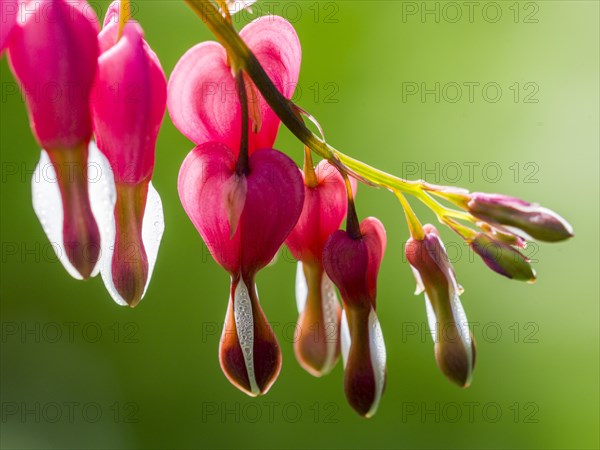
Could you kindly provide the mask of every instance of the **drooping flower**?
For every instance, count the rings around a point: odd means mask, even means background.
[[[207,245],[213,257],[231,276],[230,298],[219,351],[221,367],[231,383],[246,393],[253,396],[266,393],[277,377],[281,367],[281,353],[273,331],[261,309],[255,284],[255,274],[270,262],[294,226],[302,210],[304,195],[302,179],[297,167],[291,159],[282,153],[272,149],[257,150],[249,158],[247,171],[240,173],[236,170],[237,156],[228,148],[217,141],[196,147],[188,156],[181,167],[178,184],[179,194],[185,210]]]
[[[158,58],[144,39],[143,31],[137,22],[128,20],[119,39],[119,1],[115,1],[109,7],[99,39],[101,52],[98,62],[98,70],[96,80],[96,100],[92,105],[95,134],[98,146],[110,163],[114,175],[116,194],[114,212],[105,223],[108,232],[103,247],[102,277],[110,293],[117,303],[134,307],[143,297],[150,280],[164,229],[164,219],[160,197],[151,182],[155,161],[156,141],[166,108],[167,82]]]
[[[423,227],[425,233],[423,239],[410,238],[406,244],[405,252],[417,282],[416,295],[424,292],[427,315],[430,329],[435,346],[435,357],[439,368],[450,380],[462,387],[466,387],[470,384],[476,356],[475,343],[468,327],[467,319],[459,297],[462,289],[457,283],[454,270],[448,258],[446,251],[437,231],[434,226],[428,224]]]
[[[183,55],[174,69],[169,81],[168,110],[174,124],[185,136],[198,145],[208,142],[221,142],[237,154],[240,146],[242,115],[240,102],[236,93],[236,84],[229,65],[225,49],[218,43],[207,41],[193,47]],[[279,91],[288,98],[292,96],[297,85],[301,59],[301,47],[296,33],[292,25],[283,18],[276,16],[262,16],[249,24],[241,30],[240,35],[255,55]],[[272,148],[280,125],[280,120],[250,81],[247,81],[251,125],[249,135],[249,154],[260,148]]]
[[[231,276],[230,298],[219,350],[221,367],[230,382],[246,393],[253,396],[266,393],[277,377],[281,366],[281,353],[273,331],[260,306],[255,285],[255,274],[270,262],[296,223],[302,211],[304,196],[302,179],[297,167],[286,155],[272,149],[279,126],[279,119],[249,81],[243,84],[248,100],[248,127],[242,127],[243,110],[239,97],[239,81],[233,76],[224,47],[214,42],[204,42],[190,49],[178,62],[170,78],[168,88],[168,109],[173,122],[181,132],[198,145],[188,156],[181,167],[178,184],[180,199],[188,215],[200,233],[214,258]],[[301,56],[300,44],[294,28],[281,17],[265,16],[252,22],[241,31],[241,36],[260,61],[278,89],[287,97],[291,97],[298,79]],[[242,139],[243,129],[248,132],[247,139]]]
[[[93,165],[96,174],[106,173],[108,167],[105,159],[90,142],[92,135],[92,123],[90,111],[90,93],[97,67],[98,45],[97,38],[98,24],[93,12],[85,1],[69,2],[62,0],[40,0],[27,3],[27,13],[20,16],[8,39],[8,51],[10,65],[25,94],[32,130],[43,151],[32,181],[34,209],[61,262],[73,277],[83,279],[93,276],[99,271],[101,240],[96,218],[105,215],[107,204],[104,193],[107,182],[89,178],[88,167]]]
[[[324,160],[319,163],[315,169],[309,168],[311,177],[304,176],[305,194],[303,211],[295,227],[285,242],[298,262],[296,280],[296,299],[299,316],[296,329],[297,333],[294,343],[295,356],[302,367],[314,376],[326,375],[335,365],[340,353],[339,333],[342,310],[333,284],[323,269],[322,256],[326,241],[332,233],[338,230],[347,212],[347,196],[344,180],[336,168]]]
[[[569,223],[556,213],[537,204],[533,204],[517,198],[498,194],[474,193],[470,195],[467,207],[469,212],[474,216],[491,224],[515,228],[525,233],[533,239],[549,242],[555,242],[567,239],[573,236],[573,228]]]
[[[386,245],[386,234],[382,223],[375,218],[370,217],[362,221],[359,234],[338,230],[329,237],[323,252],[323,265],[328,275],[339,289],[344,307],[341,324],[341,345],[344,364],[344,388],[347,400],[355,411],[366,418],[374,415],[378,407],[386,381],[386,352],[382,332],[376,313],[376,286],[378,273]]]

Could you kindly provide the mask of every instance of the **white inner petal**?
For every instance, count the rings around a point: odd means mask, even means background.
[[[375,377],[375,399],[366,417],[372,417],[375,413],[378,407],[382,394],[385,382],[386,360],[386,350],[381,327],[374,309],[371,309],[369,316],[369,345],[372,365]]]
[[[337,348],[337,338],[339,331],[337,312],[337,308],[339,303],[334,284],[325,273],[322,274],[321,285],[322,307],[324,322],[324,331],[326,341],[327,353],[326,360],[323,369],[325,373],[329,372],[333,366],[335,356]]]
[[[351,339],[345,310],[342,311],[341,320],[340,336],[341,340],[341,350],[343,361],[344,368],[346,367],[349,351],[351,343]]]
[[[34,210],[57,256],[64,267],[71,276],[79,280],[83,278],[76,268],[72,265],[67,256],[63,238],[63,225],[64,217],[62,200],[60,191],[57,180],[57,175],[55,170],[46,151],[42,149],[40,160],[37,165],[32,178],[32,198]]]
[[[455,294],[452,299],[451,302],[452,313],[458,329],[468,360],[469,374],[467,378],[467,384],[470,383],[472,372],[473,360],[472,341],[467,318],[463,307],[460,301],[458,294]]]
[[[162,238],[165,229],[165,225],[163,209],[161,198],[151,182],[149,182],[148,193],[142,227],[142,238],[145,249],[148,262],[148,275],[144,291],[143,298],[150,282],[153,271],[157,258],[158,252]]]
[[[40,159],[32,178],[32,188],[33,208],[48,238],[60,261],[70,275],[77,279],[82,279],[81,275],[68,259],[64,242],[63,229],[64,215],[62,199],[55,169],[50,160],[48,153],[42,149]],[[88,193],[93,216],[96,220],[99,229],[101,241],[101,253],[104,245],[106,228],[105,224],[107,215],[112,216],[115,199],[114,180],[107,160],[96,147],[92,140],[89,145],[88,164]],[[101,262],[100,260],[90,275],[95,277],[100,270]]]
[[[427,294],[424,295],[425,301],[426,311],[430,332],[434,343],[437,343],[437,319],[433,308]]]
[[[101,151],[99,150],[94,141],[91,141],[89,147],[88,165],[89,193],[90,201],[92,212],[96,220],[101,239],[101,260],[95,269],[93,275],[96,275],[102,268],[106,257],[105,246],[114,243],[115,226],[114,225],[114,208],[116,201],[116,192],[113,172],[107,159]],[[110,257],[112,261],[112,250]]]
[[[257,385],[255,376],[253,352],[254,336],[254,325],[252,307],[248,290],[242,279],[240,279],[236,287],[234,301],[234,316],[237,332],[238,340],[243,354],[251,391],[255,395],[260,394],[260,390]]]
[[[303,268],[303,263],[300,261],[298,261],[297,266],[295,286],[296,301],[297,305],[298,312],[300,315],[304,311],[306,304],[308,293],[307,281],[306,280]]]
[[[156,190],[150,181],[148,191],[144,215],[142,223],[142,241],[146,254],[148,265],[148,274],[142,298],[143,299],[151,279],[157,256],[160,244],[165,228],[163,211],[161,198]],[[114,214],[114,202],[109,214],[108,210],[101,222],[103,230],[102,241],[102,256],[101,275],[106,288],[113,299],[116,303],[122,306],[127,306],[127,303],[118,292],[114,284],[112,270],[112,260],[114,251],[116,236],[116,228]]]

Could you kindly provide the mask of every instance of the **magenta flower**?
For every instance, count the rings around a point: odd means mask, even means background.
[[[240,145],[242,116],[241,107],[236,91],[235,81],[228,63],[225,49],[218,43],[207,41],[193,47],[184,54],[174,69],[169,81],[168,109],[173,122],[180,131],[193,142],[198,145],[208,142],[221,142],[237,154]],[[240,35],[258,59],[279,91],[288,98],[292,96],[298,81],[301,58],[301,47],[293,26],[283,18],[276,16],[264,16],[257,19],[242,29]],[[249,137],[249,154],[260,148],[272,148],[281,122],[252,84],[247,81],[251,123]]]
[[[344,363],[344,386],[346,397],[351,406],[362,416],[372,417],[377,410],[386,381],[386,351],[380,325],[376,313],[376,287],[379,268],[384,254],[386,243],[386,234],[382,222],[371,217],[361,221],[359,236],[353,236],[350,232],[338,230],[328,240],[323,251],[323,265],[328,275],[338,288],[342,298],[344,307],[341,326],[341,344]]]
[[[119,19],[119,0],[110,4],[99,39],[101,51],[96,79],[97,99],[92,105],[95,133],[98,146],[110,163],[115,180],[116,200],[114,211],[106,221],[107,236],[103,243],[102,277],[108,290],[117,303],[134,307],[143,297],[150,280],[164,228],[164,221],[161,199],[150,180],[154,169],[156,141],[166,108],[166,79],[157,57],[143,38],[143,31],[137,22],[129,21],[124,27],[122,37],[118,37]]]
[[[178,182],[179,194],[184,208],[201,235],[214,258],[231,276],[230,299],[219,351],[221,367],[230,382],[246,393],[253,396],[266,393],[277,377],[281,367],[281,353],[276,338],[260,306],[255,285],[255,274],[270,262],[296,223],[301,213],[304,199],[302,178],[297,167],[290,158],[272,148],[280,121],[249,82],[244,87],[248,96],[249,119],[247,140],[242,139],[242,109],[237,92],[237,85],[223,47],[213,42],[205,42],[190,49],[177,64],[170,79],[168,89],[168,107],[171,118],[180,131],[198,145],[186,158],[181,168]],[[241,35],[262,63],[282,93],[291,97],[298,78],[301,54],[298,38],[292,26],[280,17],[262,17],[243,28]]]
[[[298,260],[296,280],[296,299],[299,316],[297,324],[297,332],[294,348],[297,360],[304,369],[316,377],[327,374],[336,364],[340,350],[339,335],[341,312],[341,307],[333,284],[323,269],[322,255],[325,245],[331,234],[338,230],[347,212],[347,197],[345,183],[338,170],[324,160],[316,166],[314,180],[305,178],[305,195],[303,211],[295,227],[288,237],[286,243],[294,257]]]
[[[213,257],[231,276],[230,298],[219,351],[221,367],[231,383],[246,393],[253,396],[266,393],[277,377],[281,367],[281,353],[273,331],[261,309],[255,284],[255,274],[270,262],[300,216],[304,198],[302,179],[297,167],[291,159],[282,153],[271,149],[261,149],[250,155],[247,172],[236,172],[236,155],[222,143],[212,142],[197,147],[188,156],[181,167],[178,184],[180,197],[185,210],[207,245]]]
[[[462,289],[457,283],[455,274],[437,230],[431,225],[427,224],[423,228],[426,233],[422,241],[411,237],[406,244],[405,252],[417,282],[416,295],[424,291],[428,321],[435,347],[435,357],[440,370],[452,381],[462,387],[466,387],[470,384],[476,356],[475,343],[468,327],[467,319],[459,298]]]
[[[105,201],[90,201],[90,198],[104,198],[105,182],[89,182],[88,166],[93,164],[96,173],[106,172],[106,161],[90,143],[92,135],[92,124],[90,110],[90,91],[96,74],[98,50],[97,24],[86,2],[68,2],[64,0],[40,0],[27,4],[27,12],[12,30],[8,42],[9,59],[11,67],[25,94],[31,125],[36,138],[43,149],[40,161],[33,176],[33,205],[47,235],[67,271],[76,278],[87,278],[98,273],[101,241],[96,218],[105,214]]]

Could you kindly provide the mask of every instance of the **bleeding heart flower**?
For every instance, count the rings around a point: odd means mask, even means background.
[[[347,400],[356,412],[365,417],[373,417],[378,407],[386,382],[386,350],[380,325],[376,313],[376,288],[378,272],[386,246],[386,234],[383,225],[378,219],[370,217],[360,223],[360,236],[354,236],[348,232],[340,230],[331,235],[326,244],[323,253],[323,265],[328,275],[338,288],[342,298],[344,307],[341,329],[341,344],[344,363],[344,387]]]
[[[340,348],[339,337],[340,321],[342,310],[333,284],[323,269],[322,256],[326,241],[340,226],[347,212],[347,196],[344,180],[336,168],[324,160],[316,166],[314,180],[305,179],[305,195],[303,211],[295,227],[288,237],[286,243],[293,255],[298,261],[296,280],[296,299],[299,316],[296,329],[297,333],[294,348],[297,360],[304,369],[315,376],[325,375],[333,369],[339,356]]]
[[[435,345],[435,357],[440,370],[452,381],[462,387],[466,387],[470,384],[475,363],[476,353],[475,342],[469,329],[467,319],[459,297],[462,289],[457,283],[454,270],[448,258],[446,251],[437,231],[432,225],[427,224],[423,228],[425,234],[422,240],[412,238],[407,241],[405,252],[417,282],[416,294],[425,293],[425,301],[429,325]]]
[[[188,138],[197,145],[209,142],[221,142],[237,154],[240,144],[242,115],[240,103],[236,91],[235,81],[228,63],[226,51],[220,44],[208,41],[197,45],[184,54],[174,69],[169,81],[168,109],[173,123]],[[240,35],[255,55],[279,91],[288,98],[292,96],[298,81],[301,58],[301,47],[296,33],[292,25],[283,18],[275,16],[262,16],[242,29]],[[272,148],[281,122],[250,81],[247,81],[251,124],[249,136],[249,153],[261,148]]]
[[[213,257],[231,276],[230,298],[219,351],[221,367],[231,383],[246,393],[253,396],[266,393],[277,377],[281,367],[281,353],[276,338],[260,306],[255,284],[255,274],[270,262],[296,223],[302,211],[304,192],[302,178],[295,163],[284,154],[272,149],[257,150],[249,157],[247,169],[243,171],[236,170],[237,156],[223,144],[212,142],[199,146],[188,155],[181,168],[178,183],[179,194],[185,210],[207,245]]]
[[[10,33],[8,47],[10,65],[25,94],[31,125],[35,136],[43,149],[40,161],[34,174],[32,184],[34,209],[60,260],[74,278],[87,278],[98,273],[101,241],[97,220],[106,210],[104,188],[109,181],[88,175],[89,167],[97,175],[105,173],[108,166],[105,159],[90,142],[92,134],[92,124],[90,110],[90,92],[96,72],[98,51],[96,18],[85,1],[69,2],[63,0],[41,0],[27,3],[27,9]]]
[[[115,1],[109,7],[99,39],[101,49],[96,80],[97,98],[92,107],[96,139],[99,148],[107,158],[113,170],[116,190],[116,202],[113,212],[106,222],[107,236],[103,243],[102,278],[116,303],[133,307],[143,298],[152,274],[164,228],[164,218],[160,196],[150,182],[154,168],[156,142],[166,107],[166,78],[157,57],[143,38],[143,32],[139,24],[133,21],[127,22],[119,39],[119,1]]]

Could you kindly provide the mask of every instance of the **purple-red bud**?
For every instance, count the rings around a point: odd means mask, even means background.
[[[513,247],[484,233],[478,233],[470,245],[474,252],[478,254],[489,268],[498,273],[508,278],[518,280],[530,282],[534,282],[536,277],[535,272],[531,267],[527,258],[520,252]]]
[[[532,204],[517,198],[498,194],[472,193],[468,205],[469,212],[478,219],[494,224],[517,228],[536,240],[551,242],[558,242],[573,237],[573,228],[568,222],[556,213],[537,204]]]

